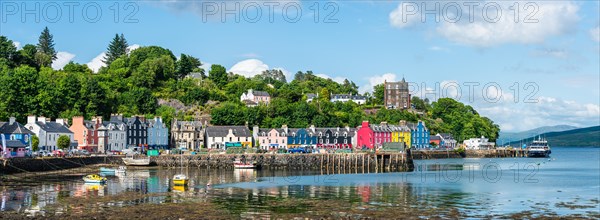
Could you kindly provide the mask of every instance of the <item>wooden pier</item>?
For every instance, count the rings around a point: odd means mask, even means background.
[[[193,167],[219,169],[233,169],[233,161],[237,160],[254,162],[263,169],[278,170],[318,170],[335,173],[364,172],[410,172],[414,170],[414,165],[411,158],[405,153],[370,154],[364,153],[345,153],[343,154],[243,154],[239,155],[231,154],[187,155],[163,155],[156,157],[152,157],[152,162],[159,166],[166,167]]]

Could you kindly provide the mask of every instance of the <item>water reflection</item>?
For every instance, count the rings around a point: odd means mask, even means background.
[[[122,174],[107,175],[108,181],[106,185],[96,185],[84,184],[81,178],[66,178],[61,182],[40,184],[34,187],[0,188],[0,211],[11,210],[26,213],[44,212],[50,204],[60,204],[70,198],[101,198],[109,196],[121,196],[103,205],[125,206],[146,203],[177,203],[187,201],[209,201],[241,217],[268,218],[274,213],[303,213],[308,210],[317,208],[324,203],[339,203],[340,209],[371,209],[379,207],[392,207],[396,209],[418,208],[424,210],[434,207],[443,210],[458,209],[473,216],[508,213],[532,210],[561,214],[597,212],[599,205],[597,192],[600,188],[599,163],[600,150],[596,149],[577,151],[561,154],[561,149],[556,149],[555,161],[522,158],[490,159],[461,159],[415,161],[416,168],[414,173],[344,174],[325,175],[320,171],[223,170],[195,169],[131,169]],[[189,186],[173,186],[172,177],[180,172],[191,178]],[[556,205],[570,200],[576,205],[585,205],[587,209]],[[496,168],[500,178],[496,181],[489,181],[494,173]],[[535,178],[538,183],[526,182]],[[535,169],[529,169],[531,164],[535,164]]]

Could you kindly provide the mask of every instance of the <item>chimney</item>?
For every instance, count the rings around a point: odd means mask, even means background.
[[[288,126],[286,125],[282,125],[282,128],[287,135],[288,132]]]
[[[361,128],[362,127],[369,127],[369,121],[364,121],[363,120]]]
[[[123,120],[123,115],[121,114],[111,114],[110,122],[111,121],[117,121],[122,122]]]
[[[11,125],[15,123],[16,119],[15,117],[10,117],[9,120],[9,125]]]
[[[33,116],[31,115],[27,117],[27,124],[34,124],[36,121],[36,116]]]
[[[404,120],[400,120],[399,125],[404,126],[406,126],[406,121]]]
[[[63,125],[66,125],[65,119],[59,118],[57,118],[56,121],[56,123]],[[81,117],[82,122],[83,124],[83,117]],[[75,118],[74,119],[75,121]]]
[[[80,125],[84,124],[84,120],[83,116],[74,116],[72,119],[72,121],[73,125],[78,124],[76,125]],[[63,123],[65,122],[61,120],[63,119],[57,119],[56,122],[59,123]],[[62,122],[59,122],[60,121]]]
[[[96,116],[92,118],[92,122],[93,121],[97,124],[102,124],[103,120],[102,116]]]
[[[315,130],[315,127],[316,126],[312,125],[311,124],[310,129],[314,134]]]
[[[38,122],[40,122],[44,124],[46,123],[46,118],[42,116],[41,116],[37,118]]]
[[[253,133],[256,135],[258,135],[259,131],[259,126],[255,125],[253,128]]]

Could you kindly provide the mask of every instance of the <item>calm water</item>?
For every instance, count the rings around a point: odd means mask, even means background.
[[[220,171],[201,169],[156,169],[128,171],[124,176],[109,176],[109,182],[104,186],[83,184],[80,177],[26,187],[0,188],[0,211],[12,210],[26,213],[45,210],[47,205],[60,203],[65,197],[101,197],[121,194],[125,192],[148,193],[168,193],[142,199],[120,201],[112,204],[118,206],[134,205],[140,203],[178,202],[185,200],[214,202],[243,217],[249,213],[258,215],[281,211],[268,206],[265,202],[271,199],[324,200],[335,200],[360,206],[381,207],[411,206],[421,208],[456,208],[470,216],[498,215],[528,211],[547,214],[552,212],[559,215],[599,213],[600,207],[600,148],[553,148],[552,158],[445,159],[441,160],[415,160],[416,171],[411,173],[364,173],[360,170],[353,174],[323,174],[316,172],[257,171],[251,170]],[[183,189],[171,187],[170,178],[181,171],[191,177],[191,187]],[[213,185],[207,188],[208,181]]]

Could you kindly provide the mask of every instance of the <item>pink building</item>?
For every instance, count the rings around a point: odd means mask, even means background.
[[[84,120],[83,116],[77,116],[73,118],[71,127],[69,128],[74,134],[74,138],[78,145],[78,148],[87,150],[90,152],[97,152],[98,148],[98,129],[102,124],[102,117],[95,117],[90,121]]]
[[[269,149],[280,148],[287,149],[287,142],[288,136],[287,138],[288,129],[285,124],[282,128],[278,129],[272,128],[274,129],[259,129],[258,125],[253,128],[253,133],[254,139],[259,142],[255,145],[261,149]]]
[[[374,148],[383,146],[383,143],[391,142],[392,136],[392,132],[387,123],[383,122],[379,125],[372,125],[367,121],[363,121],[361,126],[358,128],[357,135],[357,146],[355,147],[361,148],[365,147],[369,149],[373,149]]]

